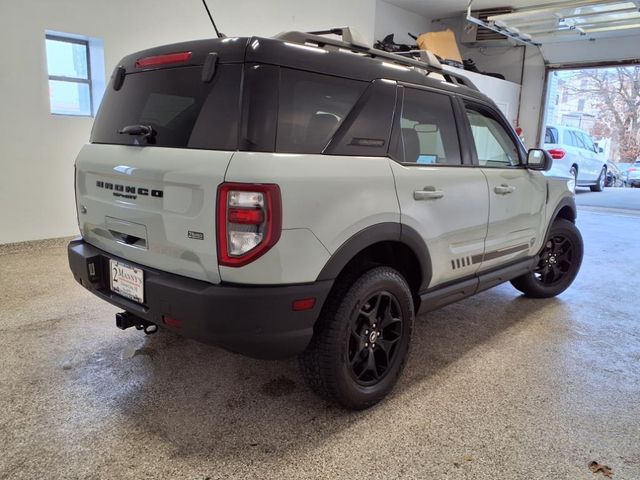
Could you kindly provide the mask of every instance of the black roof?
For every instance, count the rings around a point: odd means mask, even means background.
[[[135,66],[136,60],[147,57],[186,51],[192,52],[191,58],[179,66],[202,65],[209,54],[215,52],[220,63],[257,63],[277,65],[330,75],[365,81],[371,81],[377,79],[386,79],[448,91],[487,101],[488,97],[478,91],[476,87],[466,78],[421,62],[417,60],[373,49],[364,48],[314,35],[298,32],[288,32],[275,38],[251,37],[236,37],[205,39],[165,45],[137,52],[124,58],[119,65],[125,68],[127,74],[143,71]]]

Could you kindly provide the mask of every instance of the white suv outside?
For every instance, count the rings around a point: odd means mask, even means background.
[[[636,160],[628,169],[626,173],[626,183],[632,188],[636,188],[640,187],[640,160]]]
[[[95,121],[90,143],[83,147],[76,161],[77,211],[81,236],[69,244],[69,263],[76,280],[95,295],[125,310],[116,316],[117,327],[155,331],[159,327],[253,357],[278,359],[298,354],[303,375],[315,392],[348,408],[363,409],[381,400],[395,384],[405,364],[415,316],[507,281],[530,297],[551,297],[567,289],[577,275],[583,255],[582,239],[575,225],[576,206],[567,181],[543,176],[552,159],[544,150],[526,150],[496,105],[465,79],[443,71],[436,61],[422,62],[312,34],[291,31],[273,38],[225,38],[168,45],[126,56],[116,68]]]
[[[582,130],[571,127],[552,125],[548,125],[545,132],[544,147],[550,154],[554,161],[548,175],[574,178],[576,186],[584,187],[588,186],[593,192],[600,192],[605,188],[607,168],[606,160],[602,155],[602,150],[597,147],[589,135]]]

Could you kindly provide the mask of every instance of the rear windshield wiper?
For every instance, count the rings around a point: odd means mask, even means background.
[[[155,137],[157,133],[151,126],[147,125],[142,125],[129,125],[122,128],[118,133],[123,134],[135,136],[141,136],[146,139],[151,144],[155,143]]]

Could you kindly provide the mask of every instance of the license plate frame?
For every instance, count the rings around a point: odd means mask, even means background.
[[[110,290],[115,293],[128,299],[140,304],[144,304],[144,271],[140,268],[132,266],[119,260],[109,259],[110,271]]]

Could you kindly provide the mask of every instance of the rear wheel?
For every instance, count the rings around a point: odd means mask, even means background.
[[[575,194],[578,180],[578,172],[576,167],[574,166],[572,166],[570,170],[570,174],[573,178],[574,179],[573,183],[573,187],[572,189]]]
[[[377,267],[356,278],[347,276],[340,280],[327,300],[317,324],[310,344],[300,358],[300,367],[306,382],[319,396],[351,409],[364,409],[376,404],[389,393],[397,381],[406,363],[414,318],[414,308],[411,293],[406,281],[398,271],[388,267]]]
[[[537,298],[544,298],[553,297],[565,291],[571,284],[577,275],[580,268],[583,256],[583,243],[581,235],[577,228],[571,221],[564,219],[556,219],[551,227],[545,246],[539,256],[539,262],[535,271],[517,278],[511,281],[512,285],[527,296]]]
[[[591,191],[596,192],[602,192],[604,189],[606,180],[606,176],[607,172],[606,167],[603,167],[603,168],[598,179],[597,184],[590,187]]]

